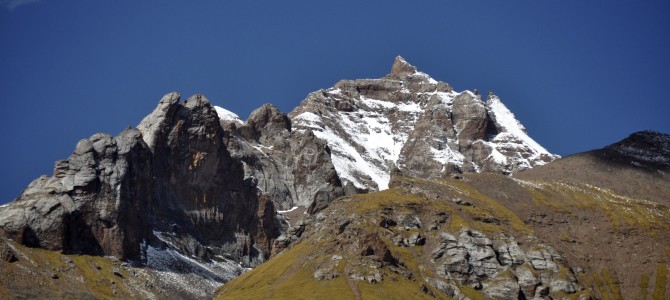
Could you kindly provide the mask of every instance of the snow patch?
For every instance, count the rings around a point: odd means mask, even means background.
[[[406,112],[421,112],[422,110],[419,104],[410,101],[406,102],[402,102],[397,104],[392,102],[361,97],[360,101],[368,107],[375,109],[389,109],[387,110],[395,109]]]
[[[537,158],[542,154],[551,155],[548,151],[527,135],[525,129],[515,117],[511,111],[502,103],[498,97],[493,96],[487,101],[486,105],[490,112],[494,117],[496,123],[502,131],[492,140],[495,142],[504,142],[512,140],[517,140],[529,147],[533,154],[532,158]],[[518,145],[514,145],[514,147],[518,147]]]
[[[491,154],[486,158],[488,159],[490,159],[494,162],[499,165],[506,165],[507,163],[507,158],[494,147],[491,147]]]
[[[293,118],[294,122],[295,121],[299,120],[308,122],[315,123],[321,122],[321,117],[320,117],[313,113],[309,112],[304,112]]]
[[[427,74],[419,71],[417,71],[412,75],[425,78],[429,83],[433,84],[437,84],[439,82],[435,80]]]
[[[313,133],[318,137],[327,141],[331,149],[334,154],[331,158],[338,175],[343,179],[350,182],[355,186],[362,189],[368,187],[364,183],[359,181],[355,175],[356,171],[370,176],[373,181],[376,182],[380,190],[388,188],[388,182],[391,176],[373,164],[368,160],[362,157],[360,153],[350,144],[345,140],[328,128]]]
[[[237,114],[218,106],[214,106],[214,108],[218,116],[221,120],[228,121],[236,122],[237,123],[242,124],[244,123]]]
[[[394,91],[417,96],[404,98],[421,100],[416,102],[410,100],[400,101],[396,100],[390,101],[369,98],[364,95],[351,98],[338,88],[327,89],[322,103],[327,109],[319,109],[319,114],[303,112],[292,118],[294,128],[299,131],[311,129],[317,137],[326,141],[331,151],[331,159],[337,173],[344,182],[348,182],[359,188],[374,188],[373,181],[380,191],[388,188],[391,168],[397,165],[400,159],[400,153],[421,116],[432,112],[426,112],[428,104],[434,110],[442,110],[446,113],[451,113],[454,99],[459,95],[466,93],[479,99],[472,91],[454,92],[412,92],[403,84]],[[555,157],[528,136],[523,127],[514,116],[495,96],[486,105],[487,112],[498,124],[499,134],[479,141],[489,145],[492,151],[485,160],[506,169],[521,170],[537,165],[545,164],[543,155]],[[462,167],[470,158],[465,158],[458,148],[458,140],[442,138],[428,150],[430,157],[444,166],[450,162]],[[343,98],[357,102],[356,110],[348,112],[335,110],[332,106],[332,102]],[[417,76],[432,84],[439,83],[426,74],[418,71],[409,76]],[[474,162],[472,171],[479,172],[483,166],[478,162]],[[333,97],[339,94],[343,97]]]
[[[331,158],[337,172],[341,179],[351,183],[358,188],[368,188],[367,183],[360,180],[361,176],[369,178],[376,183],[379,190],[387,189],[390,178],[389,166],[397,162],[402,148],[418,117],[418,113],[422,111],[419,104],[410,101],[398,103],[367,98],[361,96],[358,100],[362,108],[353,112],[334,111],[320,116],[310,112],[303,112],[293,118],[296,128],[305,129],[312,129],[317,137],[326,141],[332,152]],[[398,112],[408,117],[403,120],[408,125],[401,131],[397,130],[387,116],[390,111]],[[337,123],[325,125],[324,118],[338,121]],[[346,139],[339,134],[345,135]]]
[[[438,162],[445,165],[449,162],[455,163],[455,164],[461,167],[465,159],[462,154],[458,152],[453,150],[450,147],[446,146],[442,149],[438,149],[431,147],[430,150],[433,159]]]
[[[162,285],[167,285],[175,287],[197,297],[209,297],[223,284],[244,273],[245,269],[238,263],[219,256],[217,260],[213,260],[208,262],[202,262],[182,254],[176,250],[176,246],[163,236],[170,234],[154,231],[154,235],[169,246],[165,249],[161,249],[153,247],[144,242],[140,245],[143,251],[147,262],[147,271],[155,274],[160,280]]]
[[[367,106],[371,108],[377,109],[382,108],[392,109],[398,107],[394,103],[386,101],[371,99],[361,96],[361,97],[360,101],[366,105]]]
[[[451,91],[453,92],[436,92],[435,95],[440,98],[440,99],[444,105],[449,106],[453,105],[454,98],[460,94],[455,92]]]
[[[293,211],[299,207],[297,206],[295,206],[293,207],[288,210],[277,210],[278,215],[279,214],[282,214],[287,213]]]
[[[333,88],[328,90],[327,89],[327,93],[328,93],[332,95],[342,95],[341,92],[342,91],[338,88]]]
[[[269,155],[264,151],[270,151],[272,150],[274,146],[265,146],[261,144],[257,145],[250,144],[250,148],[251,147],[262,153],[263,155],[267,157]]]
[[[413,112],[417,113],[422,111],[422,109],[419,103],[410,102],[408,103],[402,103],[398,105],[397,106],[398,110],[405,112]]]

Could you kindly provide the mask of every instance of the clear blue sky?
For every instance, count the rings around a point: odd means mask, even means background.
[[[670,85],[670,1],[335,1],[328,5],[307,1],[202,1],[0,0],[0,96],[1,102],[0,203],[8,202],[40,174],[51,174],[55,160],[68,158],[78,140],[100,131],[116,135],[128,125],[135,125],[154,108],[163,93],[178,91],[185,97],[198,93],[246,118],[253,109],[269,101],[287,113],[310,92],[331,86],[340,79],[377,78],[387,74],[396,55],[400,55],[436,79],[450,83],[457,90],[477,88],[480,92],[495,91],[521,121],[533,138],[554,153],[565,155],[605,146],[639,130],[649,129],[670,133],[667,92]]]

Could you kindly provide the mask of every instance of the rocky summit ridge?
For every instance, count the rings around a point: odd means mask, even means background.
[[[447,83],[435,80],[398,56],[391,69],[391,73],[382,78],[376,79],[342,80],[333,87],[312,93],[297,107],[289,115],[296,130],[311,130],[318,137],[326,141],[331,149],[333,163],[345,186],[349,184],[360,190],[376,191],[388,188],[391,170],[398,168],[404,175],[424,178],[445,177],[455,174],[471,172],[497,172],[509,174],[547,163],[559,157],[550,153],[527,135],[525,129],[498,97],[490,93],[484,103],[479,93],[469,91],[457,92]]]

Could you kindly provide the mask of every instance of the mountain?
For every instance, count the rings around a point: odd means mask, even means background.
[[[397,168],[407,175],[424,178],[445,177],[455,173],[476,172],[498,172],[509,174],[548,163],[559,156],[550,153],[527,135],[524,128],[496,95],[489,94],[485,104],[476,91],[455,92],[451,86],[443,82],[438,82],[408,63],[401,57],[397,57],[389,75],[379,79],[343,80],[331,88],[312,93],[296,108],[289,114],[296,130],[312,130],[316,136],[326,141],[332,152],[332,159],[336,169],[345,186],[349,184],[359,190],[379,191],[388,188],[391,170]]]
[[[668,135],[643,131],[605,148],[562,158],[552,154],[534,141],[497,96],[490,93],[484,103],[476,90],[457,92],[397,57],[389,74],[379,79],[342,80],[330,88],[313,92],[287,115],[269,103],[253,111],[246,121],[224,108],[214,106],[201,94],[182,101],[178,92],[165,95],[154,110],[135,127],[126,129],[118,135],[96,134],[79,142],[70,158],[55,163],[53,175],[36,178],[16,200],[0,207],[0,298],[161,298],[205,299],[214,296],[225,298],[312,298],[320,296],[352,298],[534,298],[629,298],[639,294],[663,298],[667,287],[668,229],[668,164],[670,160]]]
[[[157,108],[135,128],[127,129],[115,137],[102,133],[80,141],[69,159],[56,162],[53,177],[43,176],[33,181],[21,196],[0,210],[0,234],[25,246],[42,248],[67,254],[110,256],[136,266],[145,266],[154,271],[153,282],[178,282],[170,288],[191,297],[207,297],[216,286],[242,273],[246,267],[255,266],[270,257],[273,239],[281,232],[273,202],[245,182],[243,163],[231,156],[224,143],[225,133],[215,110],[203,96],[196,95],[181,103],[179,93],[170,93],[162,98]],[[15,290],[17,297],[27,296],[21,290]]]

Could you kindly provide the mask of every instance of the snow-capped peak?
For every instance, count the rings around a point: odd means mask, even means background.
[[[310,94],[290,115],[295,130],[312,130],[315,135],[328,143],[335,168],[342,181],[363,189],[380,190],[388,187],[390,172],[394,167],[400,168],[404,175],[421,177],[441,177],[456,172],[478,172],[489,171],[511,173],[545,163],[558,157],[550,153],[527,135],[524,128],[496,96],[491,97],[486,104],[482,103],[481,97],[470,91],[456,92],[446,83],[436,81],[410,64],[404,58],[397,56],[388,76],[378,79],[350,80],[340,82],[333,88]]]

